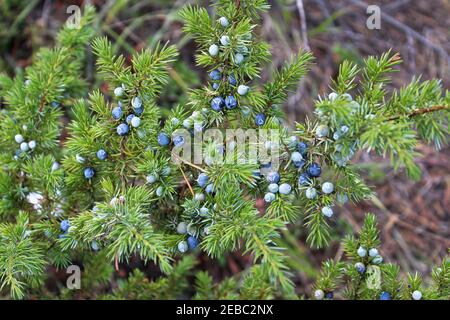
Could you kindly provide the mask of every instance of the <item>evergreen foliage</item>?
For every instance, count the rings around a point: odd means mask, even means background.
[[[373,195],[350,160],[360,149],[389,157],[395,169],[404,168],[413,179],[420,179],[420,170],[415,161],[419,140],[434,144],[438,148],[447,143],[450,93],[442,90],[439,81],[421,81],[419,77],[400,90],[388,91],[387,86],[401,61],[399,55],[389,52],[378,58],[369,56],[361,67],[348,61],[343,63],[328,95],[319,97],[315,103],[315,117],[297,125],[294,132],[288,132],[281,106],[314,61],[311,52],[300,52],[273,74],[271,81],[262,84],[258,76],[270,61],[270,47],[257,36],[260,13],[270,10],[266,0],[219,0],[214,3],[215,17],[203,8],[188,5],[180,11],[186,34],[194,39],[199,50],[195,60],[212,78],[204,86],[190,90],[187,104],[175,108],[164,118],[157,100],[168,81],[170,64],[177,59],[177,48],[167,44],[136,52],[129,63],[125,57],[117,54],[106,37],[96,37],[91,44],[99,73],[108,86],[108,93],[95,89],[88,94],[82,75],[85,47],[92,37],[91,21],[95,11],[88,6],[79,29],[63,28],[53,49],[41,49],[23,77],[0,76],[0,93],[4,106],[0,114],[1,132],[0,219],[0,289],[14,298],[24,298],[27,294],[52,295],[42,289],[48,264],[63,269],[76,261],[82,261],[86,274],[80,296],[87,297],[90,291],[106,285],[113,276],[112,264],[129,263],[137,257],[145,263],[156,265],[164,275],[151,282],[138,268],[115,291],[94,297],[109,299],[174,299],[186,294],[198,299],[244,299],[297,298],[284,247],[280,245],[283,231],[300,220],[308,230],[307,240],[311,247],[321,248],[328,244],[334,219],[333,207],[349,200],[355,203]],[[350,236],[343,243],[349,263],[327,260],[315,287],[319,298],[329,298],[343,284],[347,285],[343,297],[355,299],[376,299],[385,291],[394,299],[410,299],[414,291],[420,291],[425,299],[443,299],[449,296],[449,262],[447,258],[433,273],[433,286],[423,289],[419,275],[409,275],[406,282],[399,278],[399,267],[382,262],[380,255],[360,257],[358,251],[360,245],[368,250],[379,246],[375,217],[368,214],[358,240]],[[240,162],[242,149],[231,143],[206,138],[199,142],[203,163],[197,164],[179,157],[177,151],[193,137],[178,134],[184,128],[192,133],[206,132],[208,128],[244,130],[273,129],[277,138],[257,143],[260,151],[254,161]],[[195,293],[187,291],[195,260],[185,251],[200,251],[214,259],[236,250],[252,257],[254,265],[244,273],[216,284],[205,271],[195,274]],[[367,287],[367,271],[360,273],[355,265],[358,261],[365,267],[378,265],[383,275],[381,288],[374,290]],[[71,107],[68,138],[61,138],[63,107]],[[60,298],[73,298],[76,293],[62,288]],[[256,199],[266,199],[265,210],[258,210]],[[279,169],[268,159],[278,152]],[[247,151],[253,142],[246,138],[241,145]]]

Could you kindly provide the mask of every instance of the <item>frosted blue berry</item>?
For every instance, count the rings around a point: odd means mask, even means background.
[[[353,99],[351,95],[347,93],[343,94],[342,97],[343,97],[348,101],[353,101]]]
[[[220,17],[219,20],[220,25],[225,28],[229,26],[229,22],[227,18],[225,17]]]
[[[158,197],[162,196],[163,192],[163,188],[161,186],[156,189],[156,194]]]
[[[26,142],[22,142],[20,145],[20,150],[24,152],[28,151],[29,149],[28,143]]]
[[[214,192],[214,188],[213,184],[208,184],[205,189],[205,192],[209,194],[213,193]]]
[[[203,123],[201,122],[194,122],[194,131],[197,132],[201,132],[203,129]]]
[[[205,173],[200,173],[197,179],[197,182],[199,186],[203,188],[204,187],[205,187],[209,180],[209,178],[207,174]]]
[[[325,298],[328,299],[333,299],[334,295],[333,292],[328,292],[325,294]]]
[[[297,145],[297,149],[304,158],[306,156],[308,147],[306,143],[304,142],[299,142]]]
[[[131,120],[131,125],[136,128],[139,127],[140,123],[141,123],[141,119],[140,118],[135,116],[135,118],[134,116]]]
[[[420,291],[416,290],[412,293],[412,298],[415,300],[421,300],[422,298],[422,293]]]
[[[194,225],[190,223],[189,225],[188,223],[187,230],[187,234],[192,235],[190,236],[195,236],[197,234],[197,230]]]
[[[155,183],[158,179],[158,176],[154,174],[150,174],[148,175],[147,175],[146,179],[147,183],[151,184]]]
[[[139,97],[137,96],[133,98],[131,102],[133,109],[136,109],[141,108],[142,104],[142,99]]]
[[[225,100],[225,104],[227,109],[232,109],[236,108],[237,104],[237,102],[234,96],[230,95],[231,96],[227,96]]]
[[[357,253],[359,257],[365,257],[367,253],[367,251],[364,247],[360,246],[357,250]]]
[[[363,263],[359,262],[358,261],[355,265],[356,270],[360,273],[361,273],[361,274],[365,272],[366,269]]]
[[[320,138],[328,136],[329,132],[329,130],[328,126],[324,125],[319,125],[316,129],[316,135],[319,139]]]
[[[339,204],[344,204],[348,201],[348,197],[347,194],[343,193],[338,193],[336,199]]]
[[[223,35],[220,39],[220,43],[224,46],[228,46],[230,44],[230,40],[229,36],[225,35]]]
[[[303,160],[303,158],[300,152],[293,152],[291,155],[291,161],[295,163],[295,162],[299,162]]]
[[[188,243],[185,241],[180,241],[177,246],[178,250],[182,253],[184,253],[188,251]]]
[[[143,107],[138,108],[134,109],[135,114],[138,116],[142,114],[144,110]]]
[[[296,136],[290,136],[288,139],[288,141],[289,147],[294,148],[297,146],[298,142],[298,140]]]
[[[187,130],[188,129],[192,126],[192,122],[190,118],[183,120],[183,128],[184,126]]]
[[[28,142],[28,147],[33,150],[34,149],[35,149],[37,144],[35,140],[32,140]]]
[[[266,193],[264,197],[265,202],[269,203],[275,200],[276,197],[274,193],[268,192],[270,193]]]
[[[261,176],[261,170],[257,169],[252,171],[252,176],[259,179]]]
[[[330,206],[327,206],[323,207],[321,211],[323,215],[329,218],[333,216],[333,211]]]
[[[305,160],[300,160],[302,161],[297,161],[293,162],[293,163],[295,167],[300,169],[304,167],[303,166],[307,163],[306,162]]]
[[[315,290],[314,295],[315,299],[317,300],[321,300],[323,299],[325,295],[323,290],[319,289],[317,290]]]
[[[222,75],[220,71],[216,69],[212,71],[211,71],[209,75],[210,77],[213,81],[217,81],[221,79],[222,77]]]
[[[70,223],[69,220],[63,220],[62,222],[61,220],[60,227],[61,231],[66,232],[68,231],[70,227]]]
[[[177,226],[177,233],[182,234],[186,234],[187,232],[187,223],[185,222],[180,222]]]
[[[132,119],[136,116],[133,114],[131,114],[126,117],[126,122],[129,124],[131,124]]]
[[[243,63],[241,62],[243,62],[245,58],[244,58],[243,54],[239,53],[236,53],[234,57],[234,61],[236,65],[239,65]]]
[[[214,57],[215,56],[217,56],[219,52],[219,48],[216,44],[212,44],[209,48],[208,51],[210,55]]]
[[[189,248],[189,249],[193,250],[193,249],[197,248],[197,247],[199,243],[198,239],[192,236],[189,236],[187,240]]]
[[[312,199],[316,198],[317,194],[317,192],[315,188],[309,187],[311,188],[306,189],[305,194],[308,199]]]
[[[114,107],[112,111],[112,115],[113,119],[118,120],[122,117],[123,111],[122,113],[122,108],[120,107]]]
[[[234,75],[229,75],[228,77],[228,81],[230,85],[235,86],[237,83],[237,81]]]
[[[21,144],[24,140],[23,136],[21,134],[17,134],[16,136],[15,134],[15,139],[16,143]]]
[[[341,136],[339,131],[335,131],[333,134],[333,139],[335,140],[339,140]]]
[[[266,178],[269,183],[278,183],[280,180],[280,176],[278,172],[273,171],[268,173]]]
[[[92,241],[91,244],[91,248],[93,251],[97,251],[99,250],[99,246],[97,242],[96,241]]]
[[[114,90],[114,94],[116,97],[120,97],[122,96],[124,92],[124,88],[122,87],[116,87]]]
[[[329,194],[333,192],[334,191],[334,187],[333,183],[329,182],[326,182],[322,184],[322,192],[326,194]]]
[[[338,98],[338,94],[334,92],[330,93],[328,97],[330,101],[334,101]]]
[[[270,183],[272,184],[269,184],[268,189],[271,193],[275,193],[274,194],[278,192],[279,188],[278,184],[274,183]]]
[[[244,56],[249,54],[249,50],[247,46],[238,46],[237,51],[242,54],[244,55]]]
[[[391,300],[391,296],[389,292],[383,291],[380,295],[379,301],[380,300]]]
[[[370,257],[374,257],[378,255],[379,254],[377,249],[375,248],[371,248],[369,251],[369,255]]]
[[[162,133],[159,134],[157,138],[158,144],[161,146],[167,146],[170,142],[170,137],[166,134],[162,132]]]
[[[279,193],[281,194],[288,195],[291,191],[292,189],[290,185],[286,183],[284,183],[279,186]]]
[[[260,167],[264,169],[271,169],[272,165],[269,161],[268,163],[261,163]]]
[[[51,102],[51,107],[55,108],[59,107],[60,104],[58,103],[60,102],[54,101]]]
[[[53,172],[59,169],[60,168],[60,164],[57,162],[53,162],[51,169],[52,173]]]
[[[216,111],[218,111],[222,110],[222,109],[225,104],[225,100],[221,97],[216,97],[211,100],[211,108]]]
[[[209,213],[209,209],[207,207],[203,207],[198,211],[200,211],[200,215],[203,216],[207,216]]]
[[[266,120],[266,116],[264,114],[260,113],[256,115],[255,119],[255,123],[257,126],[261,126],[264,125],[264,124]]]
[[[379,255],[378,255],[374,257],[372,261],[373,264],[381,264],[383,262],[383,258]]]
[[[196,193],[194,196],[194,200],[201,202],[205,200],[205,195],[202,193]]]
[[[129,126],[125,123],[120,124],[117,128],[117,133],[121,136],[123,136],[127,134],[129,130]]]
[[[183,136],[181,135],[176,135],[173,139],[174,145],[177,147],[179,147],[183,145],[185,141]]]
[[[88,167],[84,169],[84,176],[86,179],[90,179],[94,177],[95,173],[95,171],[92,167]]]
[[[213,90],[218,90],[220,86],[219,83],[213,83],[212,86]]]
[[[162,170],[162,175],[164,176],[168,176],[171,172],[171,168],[169,167],[164,167]]]
[[[301,173],[298,180],[299,185],[305,185],[310,183],[310,179],[308,174],[306,173]]]
[[[96,154],[98,159],[103,160],[105,160],[107,157],[107,152],[105,150],[101,149],[99,150],[98,150]]]
[[[315,162],[308,166],[307,171],[308,175],[312,178],[319,177],[321,173],[321,168],[319,164]]]
[[[245,85],[239,85],[237,91],[239,95],[244,96],[249,92],[249,87]]]
[[[345,134],[349,131],[349,127],[345,125],[343,125],[342,127],[341,125],[340,131],[344,134]]]

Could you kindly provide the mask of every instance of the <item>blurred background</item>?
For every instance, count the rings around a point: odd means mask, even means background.
[[[264,15],[258,33],[272,45],[273,63],[263,70],[262,80],[270,79],[271,70],[281,66],[285,60],[302,48],[311,49],[317,60],[308,77],[303,80],[284,106],[290,120],[299,121],[312,114],[314,98],[329,91],[330,80],[336,75],[338,64],[346,58],[360,63],[367,55],[378,55],[390,49],[400,53],[404,62],[394,76],[392,87],[399,88],[409,82],[415,75],[422,75],[423,79],[440,78],[444,88],[450,88],[450,0],[444,0],[362,0],[270,0],[271,10]],[[399,263],[403,271],[417,271],[427,274],[434,263],[439,263],[450,247],[450,149],[446,147],[438,152],[431,146],[419,145],[423,157],[416,159],[423,171],[422,179],[416,182],[408,180],[402,171],[394,173],[388,162],[371,154],[361,153],[354,159],[369,185],[373,187],[377,196],[374,200],[339,208],[332,244],[325,250],[310,250],[306,244],[304,231],[300,223],[289,231],[282,240],[289,249],[290,262],[300,294],[308,291],[320,263],[326,257],[338,257],[343,253],[338,241],[346,233],[359,231],[364,214],[371,211],[377,215],[380,224],[382,244],[381,252],[386,261]],[[98,35],[108,35],[118,50],[128,56],[135,50],[154,46],[158,41],[176,43],[182,56],[171,71],[171,81],[162,96],[161,105],[167,110],[174,105],[185,101],[189,86],[202,84],[206,74],[194,63],[195,44],[181,33],[181,24],[176,13],[181,6],[191,3],[209,7],[210,1],[137,0],[79,1],[1,0],[0,5],[0,70],[11,75],[19,73],[32,61],[33,54],[42,46],[51,46],[57,31],[68,18],[67,7],[73,5],[94,4],[99,12],[94,25]],[[209,270],[217,280],[241,271],[249,265],[250,259],[234,252],[214,264],[205,256],[200,257],[199,269]],[[369,4],[381,7],[381,30],[369,30],[366,26],[367,15],[366,10]],[[86,75],[92,88],[99,85],[101,80],[95,78],[95,60],[89,54]]]

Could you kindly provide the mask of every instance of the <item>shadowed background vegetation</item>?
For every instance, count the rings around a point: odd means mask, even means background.
[[[445,88],[450,88],[450,2],[446,0],[398,0],[370,1],[382,8],[381,30],[367,30],[366,25],[366,3],[362,0],[271,0],[271,9],[263,18],[259,31],[262,37],[272,45],[273,61],[260,76],[264,80],[290,56],[302,48],[311,49],[316,59],[312,71],[291,95],[288,102],[284,107],[291,123],[312,115],[312,105],[318,95],[326,93],[339,64],[346,58],[360,63],[366,55],[379,55],[391,48],[401,54],[404,62],[394,76],[393,86],[398,88],[412,79],[414,75],[422,75],[423,79],[440,78]],[[429,272],[432,264],[440,261],[450,246],[450,151],[447,147],[439,152],[424,144],[420,148],[425,157],[416,160],[423,172],[421,181],[409,181],[403,172],[394,173],[387,162],[371,154],[361,153],[355,158],[369,185],[374,187],[377,197],[370,201],[337,209],[338,220],[333,232],[335,241],[325,250],[310,250],[305,242],[305,235],[300,225],[285,233],[283,240],[289,249],[289,263],[294,271],[296,284],[300,290],[308,290],[323,257],[338,257],[343,253],[338,241],[346,233],[359,231],[365,211],[377,214],[381,229],[381,252],[387,262],[397,262],[404,271]],[[193,85],[200,85],[206,77],[205,72],[196,66],[194,60],[195,44],[181,32],[181,22],[177,15],[179,8],[188,3],[208,6],[208,1],[137,0],[75,1],[3,0],[0,4],[0,70],[12,75],[19,73],[30,63],[34,52],[41,46],[51,46],[57,31],[68,17],[67,6],[93,3],[98,10],[95,26],[98,35],[107,35],[119,51],[130,57],[133,51],[155,46],[159,41],[175,43],[181,52],[180,59],[170,71],[172,79],[163,93],[160,105],[167,110],[186,99],[187,90]],[[251,259],[235,253],[224,257],[217,263],[210,263],[209,257],[201,256],[198,268],[208,270],[218,280],[243,270],[250,264]],[[92,88],[103,84],[95,75],[95,61],[90,53],[85,72]],[[152,265],[140,267],[150,275],[158,274]],[[117,276],[126,278],[128,266],[121,266]],[[54,278],[64,277],[64,273],[55,271]]]

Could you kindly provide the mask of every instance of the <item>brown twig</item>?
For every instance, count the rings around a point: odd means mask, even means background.
[[[436,112],[438,111],[450,109],[450,107],[449,106],[441,105],[437,105],[439,106],[434,106],[426,108],[419,109],[412,112],[408,114],[403,115],[399,115],[388,118],[387,121],[393,121],[403,117],[413,117],[421,115],[432,112]]]
[[[119,270],[118,257],[116,254],[115,259],[115,261],[114,266],[115,264],[115,269],[118,273]]]
[[[308,34],[307,29],[306,18],[303,1],[301,0],[297,0],[296,3],[300,18],[301,28],[301,34],[304,48],[309,51],[310,49],[308,41]]]
[[[180,157],[176,154],[173,152],[171,152],[172,155],[178,160],[179,160],[184,163],[202,172],[206,172],[206,170],[186,160]]]
[[[193,197],[195,194],[189,182],[189,181],[186,176],[180,164],[179,166],[178,166],[182,174],[184,179],[187,184],[190,191]]]

